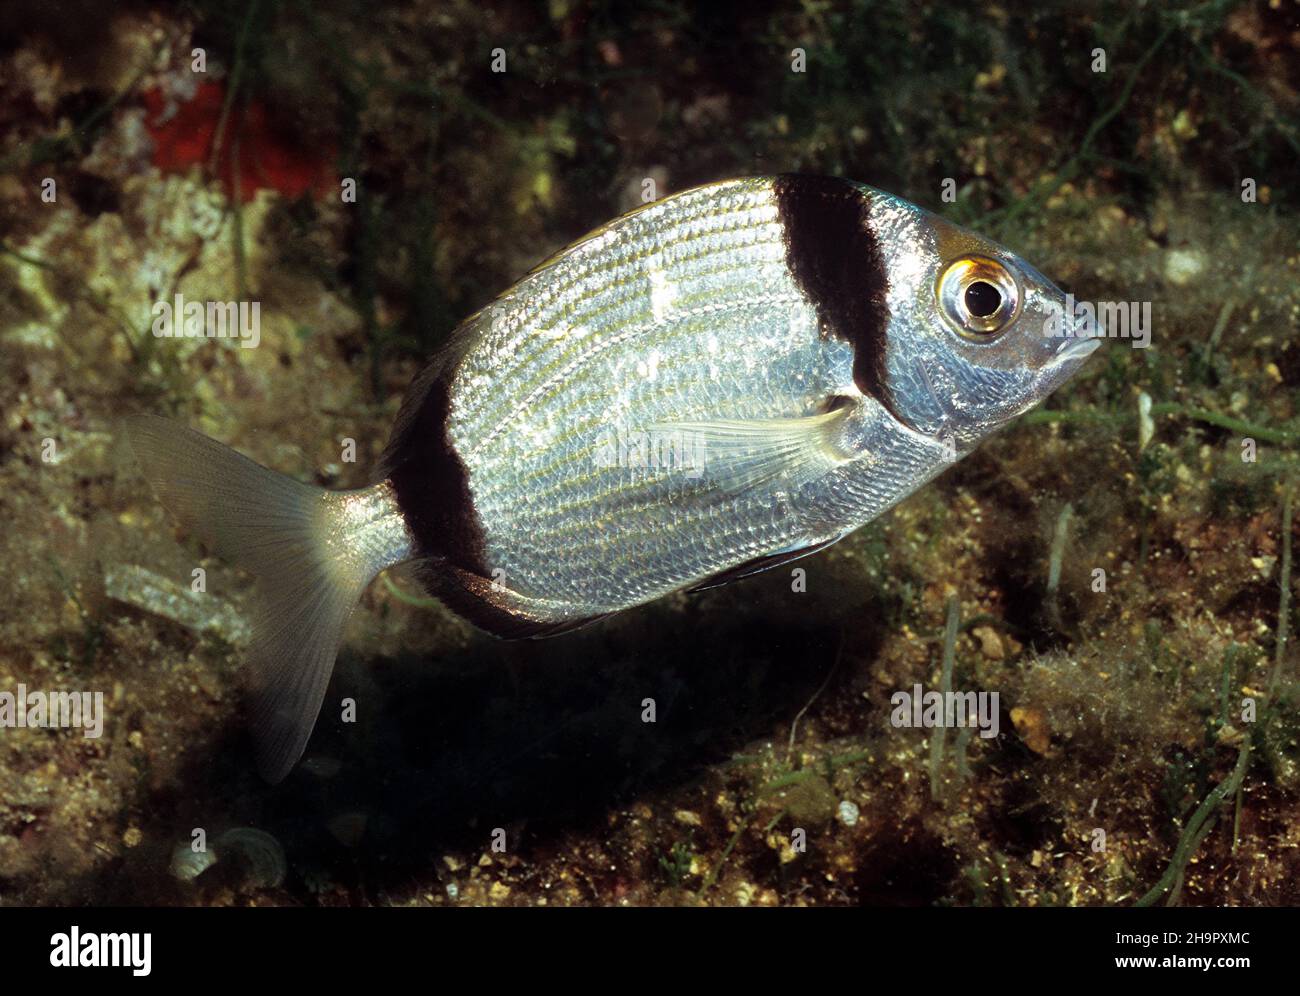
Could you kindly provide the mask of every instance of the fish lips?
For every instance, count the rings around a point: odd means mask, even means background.
[[[1040,397],[1045,397],[1076,374],[1089,357],[1100,347],[1102,341],[1093,328],[1081,322],[1061,343],[1049,360],[1038,371],[1038,384]]]
[[[1105,337],[1105,329],[1090,315],[1079,315],[1070,327],[1049,338],[1049,342],[1055,347],[1048,359],[1039,369],[1037,392],[1040,398],[1045,398],[1077,373],[1090,356],[1101,346],[1101,339]]]

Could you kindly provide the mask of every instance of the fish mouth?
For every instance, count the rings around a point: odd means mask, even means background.
[[[1044,370],[1049,370],[1083,361],[1100,346],[1104,333],[1095,320],[1086,315],[1079,315],[1071,326],[1062,332],[1063,343],[1052,356],[1045,365]]]
[[[1101,346],[1101,338],[1087,336],[1076,338],[1071,338],[1040,368],[1039,375],[1040,392],[1043,397],[1054,390],[1074,375],[1090,355]]]
[[[1045,366],[1045,370],[1079,362],[1085,359],[1098,349],[1101,344],[1100,338],[1090,337],[1082,337],[1069,339],[1067,344],[1060,349]]]

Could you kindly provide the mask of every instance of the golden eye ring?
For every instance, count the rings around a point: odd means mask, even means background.
[[[939,307],[946,320],[963,336],[979,341],[985,341],[1001,332],[1014,320],[1019,310],[1022,296],[1019,282],[1013,272],[1002,262],[984,256],[966,256],[949,264],[939,278],[936,289]]]

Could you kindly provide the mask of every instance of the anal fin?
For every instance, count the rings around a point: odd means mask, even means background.
[[[479,629],[495,637],[510,640],[539,639],[565,634],[599,621],[612,613],[599,613],[588,616],[561,618],[546,618],[542,606],[532,615],[516,605],[509,605],[502,592],[493,587],[493,582],[476,574],[448,565],[436,557],[419,563],[417,571],[424,587],[453,611]],[[515,601],[525,601],[516,595]]]
[[[687,589],[690,594],[717,587],[776,568],[784,564],[816,553],[832,545],[842,538],[843,534],[824,541],[758,557],[718,573]]]

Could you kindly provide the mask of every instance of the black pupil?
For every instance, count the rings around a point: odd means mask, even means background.
[[[975,281],[965,290],[965,304],[974,317],[984,318],[994,313],[1001,305],[1002,295],[996,287],[986,281]]]

